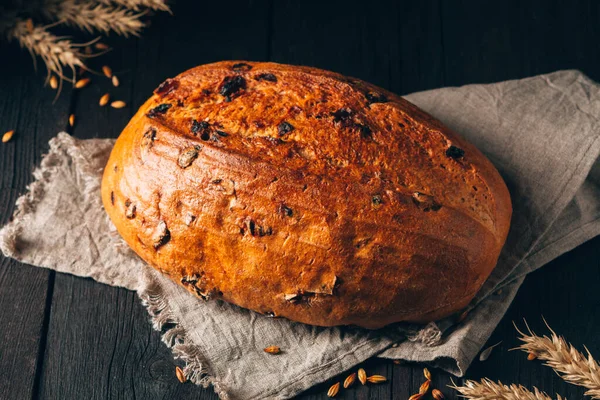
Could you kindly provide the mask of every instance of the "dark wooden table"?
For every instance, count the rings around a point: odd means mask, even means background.
[[[577,68],[600,81],[600,1],[504,1],[500,2],[464,1],[361,2],[291,1],[180,1],[173,6],[174,16],[163,13],[152,18],[152,26],[138,39],[108,38],[114,50],[92,64],[97,70],[106,63],[120,76],[122,85],[115,89],[99,75],[88,88],[77,92],[67,87],[53,104],[55,92],[43,86],[43,72],[34,73],[29,55],[14,45],[0,44],[0,133],[14,128],[17,132],[12,142],[0,146],[0,223],[9,221],[17,197],[31,180],[31,173],[48,147],[48,140],[63,129],[80,138],[116,137],[137,108],[164,79],[196,65],[224,59],[266,60],[315,66],[362,78],[401,94],[445,86],[498,81],[535,75],[560,69]],[[150,325],[148,316],[135,293],[0,258],[0,399],[159,398],[216,399],[214,392],[189,384],[179,384],[174,375],[175,360]],[[586,344],[591,352],[600,358],[600,295],[600,237],[564,255],[529,277],[489,342],[504,341],[486,362],[475,361],[468,371],[467,378],[487,377],[539,387],[550,393],[557,392],[571,399],[583,398],[583,389],[564,383],[548,368],[525,359],[524,353],[507,351],[518,343],[512,323],[526,317],[534,329],[544,331],[541,316],[579,348]],[[422,367],[374,360],[365,363],[369,372],[388,376],[390,383],[344,391],[341,398],[402,399],[417,391],[422,381]],[[129,107],[119,110],[98,107],[98,98],[109,89],[113,97],[126,100]],[[312,389],[301,398],[321,399],[333,380]],[[434,369],[434,384],[441,388],[450,383],[450,375]],[[78,117],[74,128],[68,128],[67,119],[72,112]],[[451,389],[444,388],[447,398],[456,398]]]

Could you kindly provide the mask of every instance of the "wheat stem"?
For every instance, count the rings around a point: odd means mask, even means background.
[[[497,383],[485,378],[479,382],[470,380],[465,381],[464,386],[458,386],[454,385],[450,387],[458,391],[462,397],[472,400],[553,400],[549,396],[535,387],[533,392],[520,385],[511,384],[510,386],[504,385],[499,381]],[[557,395],[557,400],[567,400],[558,395]]]
[[[48,0],[42,10],[45,17],[51,20],[57,20],[63,22],[68,25],[77,27],[88,32],[92,33],[96,31],[106,33],[106,34],[112,31],[120,35],[127,36],[131,35],[138,36],[141,30],[145,25],[140,19],[141,13],[136,14],[126,9],[103,5],[92,2],[82,2],[74,0]]]
[[[545,365],[552,368],[567,382],[584,387],[589,390],[584,394],[595,399],[600,399],[600,368],[586,347],[587,356],[583,354],[576,349],[561,336],[559,336],[546,324],[551,333],[551,337],[545,336],[541,337],[532,332],[527,325],[528,334],[523,333],[515,326],[520,335],[519,339],[524,343],[517,348],[529,353],[534,354],[539,359],[545,361]]]
[[[107,5],[111,4],[116,4],[124,7],[128,9],[136,10],[137,11],[143,8],[147,8],[159,11],[165,11],[171,13],[170,7],[166,4],[164,0],[97,0],[100,2]]]

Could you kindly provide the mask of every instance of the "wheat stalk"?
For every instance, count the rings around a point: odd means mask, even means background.
[[[169,7],[164,0],[97,0],[100,2],[108,5],[112,3],[112,4],[116,4],[132,10],[139,10],[143,8],[147,8],[160,11],[165,11],[170,13],[171,11]]]
[[[454,385],[450,387],[458,391],[462,397],[472,400],[553,400],[549,396],[535,387],[533,393],[521,385],[516,385],[512,384],[509,386],[503,384],[499,381],[496,383],[484,377],[480,382],[469,380],[465,381],[464,386],[458,386]],[[564,400],[561,396],[557,394],[557,400]]]
[[[51,75],[55,74],[60,80],[57,93],[57,98],[61,91],[63,80],[75,81],[75,67],[88,70],[83,60],[103,53],[94,54],[83,54],[79,49],[84,46],[94,43],[98,38],[88,43],[80,44],[75,44],[65,37],[59,37],[50,33],[47,29],[62,23],[90,32],[99,31],[105,33],[113,32],[125,36],[133,35],[138,36],[141,30],[146,25],[139,19],[150,9],[171,12],[164,0],[39,0],[28,2],[26,6],[18,4],[19,8],[0,11],[0,35],[6,37],[9,41],[16,40],[22,48],[26,48],[33,57],[34,67],[36,69],[36,56],[41,57],[47,67],[47,83],[50,79]],[[41,16],[55,22],[45,26],[36,26],[28,16],[34,17]],[[73,78],[66,78],[64,69],[71,69]],[[52,80],[52,87],[56,88],[55,82]],[[143,8],[147,9],[139,12]]]
[[[47,31],[45,27],[35,26],[25,20],[17,19],[12,29],[8,30],[7,35],[9,39],[17,40],[22,48],[26,48],[30,53],[34,59],[34,67],[35,65],[35,55],[40,56],[45,63],[48,73],[48,79],[53,71],[61,80],[71,80],[63,74],[64,68],[70,68],[74,76],[76,67],[85,68],[83,60],[85,57],[71,41],[62,37],[58,37]]]
[[[587,388],[588,390],[585,394],[595,399],[600,399],[600,368],[586,347],[587,357],[576,349],[563,338],[555,333],[544,320],[551,333],[551,337],[545,336],[541,337],[532,332],[525,321],[529,335],[522,332],[515,326],[520,335],[519,339],[524,343],[517,348],[534,355],[539,359],[545,361],[545,365],[552,368],[567,382]]]
[[[96,31],[107,33],[113,31],[118,34],[126,37],[130,35],[139,36],[140,31],[145,25],[140,19],[142,13],[133,13],[127,9],[108,6],[91,2],[82,2],[74,0],[51,0],[46,2],[42,10],[45,17],[51,20],[63,22],[68,25],[77,27],[92,33]]]

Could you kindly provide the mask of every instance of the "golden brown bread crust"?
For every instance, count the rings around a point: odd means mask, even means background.
[[[507,235],[512,211],[508,190],[493,165],[473,146],[404,99],[371,84],[318,69],[269,63],[229,61],[195,67],[162,84],[131,120],[118,139],[105,170],[102,186],[103,205],[122,237],[142,259],[203,298],[218,298],[265,314],[322,326],[351,324],[375,329],[396,321],[426,322],[450,315],[466,306],[492,271]]]

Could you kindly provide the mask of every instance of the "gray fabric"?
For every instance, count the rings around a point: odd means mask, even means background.
[[[429,112],[448,126],[458,132],[485,153],[501,173],[510,190],[513,204],[512,224],[508,239],[495,269],[470,306],[477,306],[464,323],[452,332],[442,344],[433,348],[416,343],[403,343],[382,353],[381,357],[427,362],[461,376],[500,320],[513,298],[525,275],[600,233],[600,127],[598,120],[600,113],[600,87],[578,71],[562,71],[531,78],[488,85],[473,85],[435,90],[409,95],[407,99]],[[502,287],[504,292],[498,297],[490,294]],[[451,325],[448,320],[437,324],[443,329]]]
[[[147,266],[130,251],[117,235],[102,208],[99,195],[101,173],[114,141],[109,139],[77,140],[64,133],[52,139],[50,152],[43,160],[27,193],[18,200],[14,220],[0,231],[0,247],[5,255],[27,263],[94,279],[100,282],[137,291],[147,307],[156,330],[170,323],[163,339],[186,364],[184,372],[192,382],[205,385],[212,384],[221,398],[239,399],[288,398],[375,355],[389,358],[428,362],[459,375],[463,374],[508,308],[526,274],[600,233],[600,137],[598,118],[600,111],[600,87],[577,71],[563,71],[522,80],[435,90],[406,96],[478,146],[496,165],[508,184],[513,200],[514,214],[509,238],[495,270],[478,295],[467,318],[457,327],[447,320],[422,328],[397,324],[377,331],[368,331],[357,328],[319,328],[279,319],[273,319],[221,302],[203,302]],[[279,345],[284,352],[276,357],[262,351],[268,345]]]

